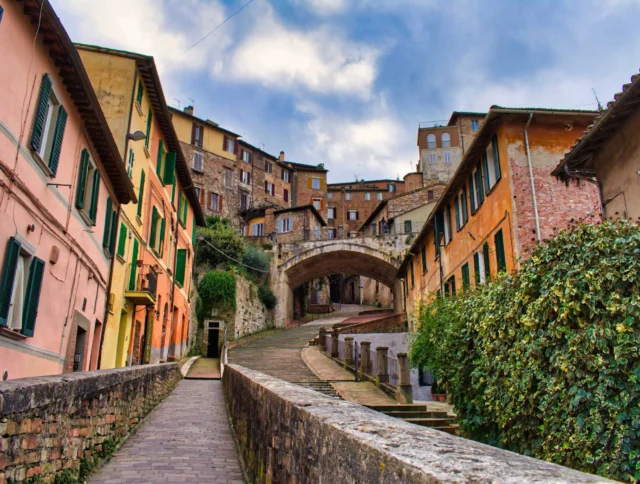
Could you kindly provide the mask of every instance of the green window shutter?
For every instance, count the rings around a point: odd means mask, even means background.
[[[463,289],[466,290],[470,287],[470,276],[469,265],[470,264],[466,263],[462,266],[462,275]]]
[[[463,223],[466,223],[468,220],[467,198],[467,196],[466,188],[464,187],[463,186],[462,192],[462,207]]]
[[[184,286],[186,265],[186,261],[187,249],[178,249],[176,257],[176,280],[180,285]]]
[[[117,232],[118,212],[114,210],[112,215],[111,222],[111,231],[109,243],[109,255],[113,256],[115,249],[115,244]]]
[[[478,207],[483,203],[484,199],[484,193],[482,181],[482,174],[480,169],[477,169],[475,175],[476,183],[476,187],[478,203]]]
[[[197,231],[196,227],[195,218],[192,225],[192,243],[195,247],[197,236]]]
[[[139,245],[137,238],[134,238],[133,249],[131,263],[131,268],[129,284],[129,290],[134,291],[136,290],[136,282],[137,265]]]
[[[169,152],[166,154],[165,161],[164,171],[163,175],[162,180],[164,184],[173,184],[174,180],[175,171],[176,165],[176,160],[177,154],[174,152]]]
[[[485,273],[485,277],[488,279],[490,275],[490,260],[489,245],[486,241],[483,246],[484,269]]]
[[[136,100],[137,101],[139,105],[141,105],[143,96],[143,85],[141,80],[139,80],[137,89]]]
[[[48,103],[50,96],[52,85],[51,79],[48,74],[44,74],[42,79],[39,97],[34,119],[34,124],[31,137],[31,146],[35,151],[39,151],[41,147],[48,108]]]
[[[58,115],[55,128],[53,142],[48,165],[54,177],[56,176],[61,150],[62,144],[67,118],[67,113],[64,107],[61,105],[58,111]]]
[[[187,199],[185,195],[183,203],[183,215],[182,219],[185,226],[188,225],[188,212],[189,204]]]
[[[426,273],[427,271],[427,263],[426,246],[423,245],[421,249],[422,263],[422,267],[423,273]]]
[[[164,218],[162,218],[160,224],[160,231],[158,243],[158,250],[159,254],[162,258],[163,255],[165,238],[165,227],[166,223]]]
[[[127,228],[125,224],[121,223],[120,228],[120,232],[118,240],[117,254],[121,257],[125,257],[126,241],[128,233]]]
[[[104,230],[103,235],[103,243],[102,241],[103,248],[108,249],[109,245],[110,237],[111,226],[112,208],[112,202],[110,197],[107,197],[105,216]]]
[[[11,300],[17,264],[21,245],[14,237],[10,237],[7,246],[5,253],[0,290],[0,326],[6,326]]]
[[[504,247],[503,233],[501,228],[495,235],[494,238],[496,248],[497,268],[498,272],[502,271],[506,271],[506,259]]]
[[[31,337],[34,333],[38,311],[39,301],[44,273],[45,262],[35,256],[31,263],[23,313],[23,321],[22,334]]]
[[[84,207],[84,199],[86,191],[86,181],[89,165],[89,154],[87,149],[83,149],[81,156],[78,178],[77,182],[76,199],[75,204],[76,208],[81,209]]]
[[[159,142],[158,149],[158,155],[156,165],[156,173],[161,180],[162,180],[163,168],[163,160],[165,156],[164,153],[164,146],[162,138]]]
[[[137,206],[137,217],[141,217],[143,206],[143,201],[145,182],[145,172],[141,171],[140,183],[139,190]]]
[[[156,233],[157,229],[158,212],[155,206],[153,208],[149,239],[149,244],[151,248],[155,248]]]
[[[146,134],[145,143],[145,147],[149,147],[151,128],[152,120],[153,116],[151,108],[149,108],[148,113],[147,119]]]
[[[497,136],[494,136],[493,140],[492,141],[492,145],[494,161],[494,166],[496,182],[501,178],[501,174],[499,154],[499,149],[498,145]]]
[[[174,174],[174,180],[172,186],[172,190],[171,201],[172,205],[175,205],[175,201],[176,185],[176,178]]]
[[[489,192],[491,188],[490,180],[489,175],[489,164],[488,157],[486,151],[483,153],[482,160],[482,169],[483,173],[484,181],[485,192]]]
[[[456,230],[460,230],[461,227],[460,222],[460,211],[459,196],[457,196],[454,204],[455,206],[455,214]]]
[[[480,284],[480,256],[479,252],[475,252],[477,253],[474,253],[474,268],[475,280],[476,284]]]
[[[178,192],[178,204],[177,213],[179,220],[181,220],[182,206],[182,194],[179,189]]]
[[[472,214],[475,213],[476,209],[477,209],[475,201],[474,192],[474,178],[472,174],[469,179],[470,199],[471,206],[471,210]]]
[[[89,216],[94,226],[96,223],[96,219],[98,207],[99,197],[100,181],[101,177],[99,172],[96,167],[93,174],[93,188],[90,206]]]
[[[451,294],[452,296],[456,296],[456,286],[455,277],[452,276],[449,281],[449,285],[451,290]]]

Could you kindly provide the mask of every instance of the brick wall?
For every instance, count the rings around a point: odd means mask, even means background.
[[[52,483],[55,474],[66,469],[77,474],[81,462],[100,455],[113,445],[122,441],[140,421],[146,415],[170,392],[181,378],[178,364],[163,364],[111,370],[104,370],[60,376],[21,379],[0,383],[0,484],[10,480],[19,482],[27,478],[41,478]]]
[[[327,200],[327,208],[331,207],[336,209],[336,216],[334,220],[326,218],[327,222],[329,226],[338,229],[342,228],[343,237],[348,237],[349,232],[358,232],[363,223],[381,202],[378,198],[378,193],[382,194],[382,199],[387,198],[391,194],[387,191],[376,188],[366,189],[348,190],[350,191],[331,189],[331,198]],[[348,214],[351,209],[357,211],[357,220],[349,220]],[[351,199],[347,201],[347,193],[350,194]],[[369,200],[366,200],[366,194],[369,194]],[[339,230],[335,236],[340,237]]]
[[[293,225],[290,232],[276,233],[277,243],[282,244],[300,242],[305,240],[305,232],[311,239],[315,239],[315,233],[314,231],[317,220],[309,208],[304,210],[287,211],[280,213],[274,213],[273,229],[277,232],[278,220],[293,217]],[[321,226],[320,233],[320,239],[326,238],[326,229]],[[264,229],[267,230],[267,223]]]
[[[291,206],[299,206],[311,204],[313,199],[315,198],[323,200],[326,206],[327,194],[327,187],[326,183],[327,173],[326,171],[302,171],[298,169],[295,176],[295,197]],[[320,178],[320,189],[313,189],[311,181],[312,178]],[[322,210],[321,214],[326,213],[326,210]]]

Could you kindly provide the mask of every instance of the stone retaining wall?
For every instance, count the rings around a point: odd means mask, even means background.
[[[345,326],[344,323],[341,325],[333,325],[334,330],[341,334],[379,333],[402,333],[408,331],[407,315],[403,313],[400,313],[366,322],[353,324]]]
[[[0,484],[10,481],[19,482],[28,478],[39,476],[43,482],[53,482],[55,474],[67,470],[76,475],[82,464],[84,468],[90,467],[96,457],[107,457],[129,432],[171,391],[181,378],[178,363],[170,363],[109,370],[104,370],[56,376],[19,379],[0,383]]]
[[[460,438],[435,430],[411,424],[348,402],[326,396],[319,393],[237,365],[228,365],[223,376],[223,385],[234,428],[251,482],[342,483],[435,483],[478,482],[561,483],[612,482],[604,479]]]

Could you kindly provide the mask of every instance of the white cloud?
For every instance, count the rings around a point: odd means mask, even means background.
[[[332,15],[342,13],[347,7],[347,0],[294,0],[295,5],[306,7],[318,15]]]
[[[340,93],[354,95],[365,99],[370,96],[376,76],[376,63],[380,52],[371,46],[352,42],[328,27],[321,27],[309,31],[290,28],[281,23],[269,8],[260,13],[260,22],[256,24],[254,29],[231,54],[229,65],[229,71],[233,78],[244,81],[257,82],[274,89],[285,90],[301,87],[317,93],[328,94]]]

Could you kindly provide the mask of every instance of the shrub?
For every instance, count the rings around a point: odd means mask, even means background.
[[[596,225],[581,225],[570,231],[561,231],[553,241],[538,247],[516,273],[499,277],[455,298],[429,301],[419,311],[420,327],[412,342],[410,353],[412,364],[433,368],[455,404],[461,430],[469,437],[521,453],[620,480],[634,481],[640,478],[640,363],[640,227],[628,222],[616,221]]]
[[[262,249],[265,251],[271,251],[273,248],[273,244],[270,242],[266,242],[262,244]]]
[[[198,242],[196,254],[196,265],[203,266],[214,269],[219,266],[226,267],[236,264],[236,261],[240,261],[245,250],[245,242],[237,231],[227,224],[220,222],[211,227],[197,228],[197,237],[205,239],[205,242]]]
[[[263,281],[269,276],[270,263],[270,259],[261,249],[254,245],[249,245],[243,255],[242,261],[248,274],[249,274],[251,278],[257,281]]]
[[[202,302],[199,317],[204,319],[210,315],[213,308],[225,308],[236,309],[236,283],[235,278],[232,273],[214,270],[207,273],[202,277],[198,289],[199,296]]]
[[[277,301],[276,297],[268,286],[261,283],[258,287],[258,294],[259,298],[266,308],[270,310],[275,308]]]

